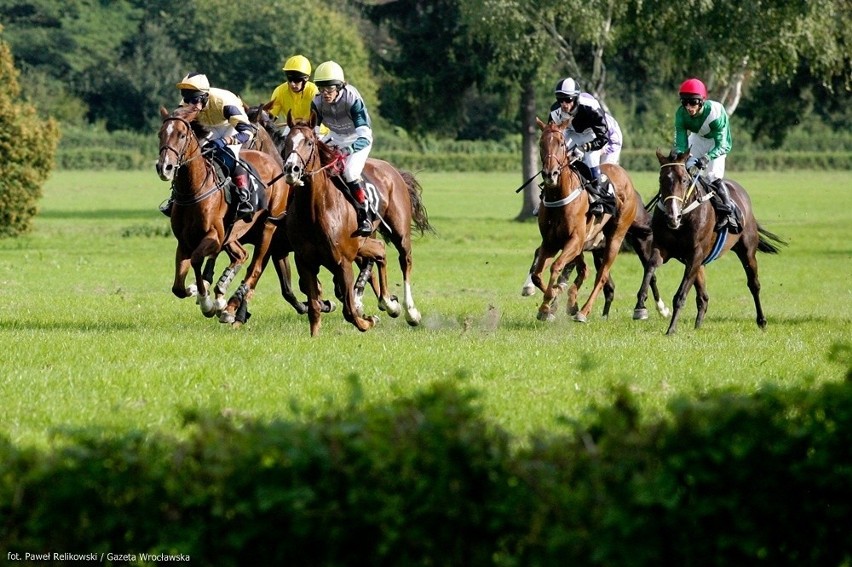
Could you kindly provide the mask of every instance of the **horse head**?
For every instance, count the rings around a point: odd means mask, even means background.
[[[561,173],[571,164],[568,156],[564,136],[564,131],[569,123],[564,123],[560,125],[553,123],[546,124],[536,116],[536,122],[542,133],[539,144],[542,167],[542,176],[545,186],[552,187],[557,186]]]
[[[317,122],[316,114],[312,113],[309,121],[294,121],[290,112],[288,110],[287,123],[289,130],[285,138],[283,151],[285,180],[289,185],[303,185],[302,177],[315,169],[315,161],[319,159],[319,142],[314,129]]]
[[[660,201],[669,228],[676,230],[680,228],[682,220],[684,206],[694,190],[694,180],[690,175],[686,166],[686,161],[689,156],[690,152],[676,153],[672,151],[668,156],[657,150],[656,154],[660,163],[659,186]]]
[[[197,115],[197,109],[187,106],[181,106],[170,113],[162,106],[160,112],[163,122],[159,132],[159,157],[156,166],[156,170],[160,178],[165,181],[172,181],[176,173],[187,161],[191,159],[201,151],[198,139],[198,133],[193,125],[193,121]]]

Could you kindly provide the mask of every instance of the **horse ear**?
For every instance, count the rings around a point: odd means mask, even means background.
[[[271,109],[274,103],[274,101],[270,101],[262,105],[262,109],[267,112],[269,112]]]
[[[539,129],[543,131],[545,129],[546,125],[537,115],[535,118],[536,119],[536,123]]]
[[[292,129],[294,125],[294,123],[291,110],[288,110],[286,124],[287,122],[288,127]]]
[[[160,114],[163,119],[167,118],[170,114],[168,110],[165,107],[161,106],[160,109]]]
[[[661,166],[662,165],[663,165],[670,162],[671,158],[667,156],[658,148],[656,151],[656,155]]]
[[[316,127],[318,119],[316,112],[315,113],[312,109],[309,122],[310,126],[312,129]]]

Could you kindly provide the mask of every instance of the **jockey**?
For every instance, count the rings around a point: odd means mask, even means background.
[[[180,90],[183,104],[199,109],[195,121],[210,130],[202,152],[209,153],[230,171],[238,202],[236,206],[237,218],[248,221],[254,212],[250,199],[248,173],[239,160],[240,146],[254,137],[254,130],[248,119],[241,101],[238,96],[227,90],[210,87],[207,76],[197,73],[189,73],[175,86]]]
[[[742,231],[734,213],[727,187],[722,180],[724,176],[726,156],[732,148],[732,139],[727,113],[723,105],[717,101],[707,100],[707,91],[703,82],[696,78],[690,78],[683,82],[679,88],[680,104],[675,113],[675,127],[674,150],[678,153],[691,152],[686,164],[692,175],[703,170],[715,194],[713,201],[717,214],[716,230],[720,231],[727,225],[732,233],[738,233]]]
[[[601,164],[613,164],[618,165],[620,161],[620,155],[623,144],[623,135],[620,126],[616,120],[608,111],[605,115],[609,141],[601,150]],[[582,101],[584,96],[592,97],[586,93],[581,93],[580,100]]]
[[[346,157],[342,177],[355,203],[358,226],[356,233],[363,236],[369,236],[373,231],[373,223],[369,217],[365,183],[361,175],[372,147],[373,137],[370,118],[363,99],[355,87],[346,83],[342,68],[335,61],[326,61],[317,67],[314,79],[320,93],[313,98],[312,109],[317,117],[317,126],[326,125],[330,131],[326,141],[340,150]]]
[[[306,121],[310,120],[311,107],[313,99],[319,92],[317,86],[309,80],[312,68],[309,60],[301,55],[294,55],[285,62],[283,69],[287,80],[275,88],[271,96],[272,105],[269,111],[277,122],[282,134],[286,135],[289,129],[286,125],[286,118],[289,112],[293,120],[301,120]],[[324,125],[320,131],[320,135],[325,135],[329,132]]]
[[[601,216],[605,213],[615,215],[616,211],[615,195],[601,186],[600,171],[601,151],[610,141],[605,113],[598,101],[593,97],[585,93],[582,97],[575,79],[566,78],[559,81],[555,88],[556,101],[551,107],[549,122],[560,124],[570,120],[570,125],[564,132],[566,142],[581,171],[590,182],[588,186],[589,191],[594,198],[590,211],[596,216]]]

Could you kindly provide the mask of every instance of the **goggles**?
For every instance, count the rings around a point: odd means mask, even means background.
[[[681,97],[680,103],[683,107],[694,106],[700,106],[703,102],[700,97]]]

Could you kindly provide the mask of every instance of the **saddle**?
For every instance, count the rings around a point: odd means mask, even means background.
[[[239,164],[248,172],[250,196],[250,201],[256,210],[261,210],[268,207],[268,201],[265,190],[266,186],[261,180],[256,168],[248,162],[240,159]],[[230,206],[233,201],[233,188],[231,170],[223,163],[214,157],[210,158],[216,177],[217,185],[224,188],[226,201]]]

